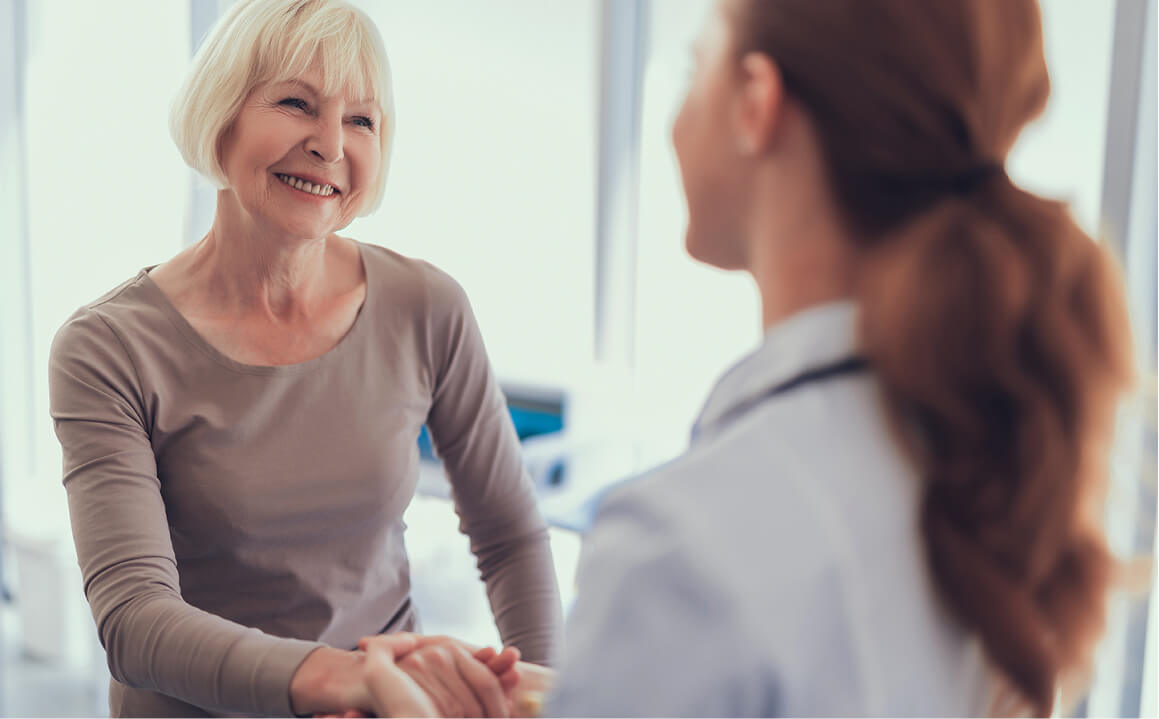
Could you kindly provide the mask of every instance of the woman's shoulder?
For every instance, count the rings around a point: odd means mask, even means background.
[[[67,396],[96,390],[106,396],[131,396],[139,383],[137,356],[142,342],[163,342],[166,320],[149,296],[146,269],[75,310],[54,334],[49,355],[49,375],[50,393],[54,407]]]
[[[142,269],[135,275],[75,310],[57,331],[54,345],[64,342],[76,342],[116,336],[124,326],[140,321],[143,315],[156,314],[156,305],[148,298],[147,279],[147,269]]]
[[[390,291],[379,295],[397,297],[397,293],[408,291],[422,297],[434,308],[460,307],[468,304],[466,293],[461,286],[450,274],[428,261],[404,255],[383,246],[356,241],[362,252],[363,261],[366,265],[368,280]]]

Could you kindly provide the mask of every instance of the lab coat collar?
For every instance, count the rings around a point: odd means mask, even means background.
[[[692,430],[693,442],[705,436],[705,432],[714,433],[730,422],[728,415],[735,407],[752,400],[761,394],[810,370],[853,357],[857,354],[857,304],[852,301],[837,301],[808,308],[793,315],[769,328],[760,346],[726,372],[712,390]]]

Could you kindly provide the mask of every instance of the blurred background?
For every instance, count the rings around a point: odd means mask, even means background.
[[[565,604],[570,601],[578,548],[577,509],[598,487],[673,457],[686,445],[688,429],[716,376],[760,340],[756,290],[746,278],[697,265],[682,250],[685,213],[668,132],[691,70],[691,41],[710,4],[705,0],[354,0],[378,23],[392,62],[398,113],[395,149],[385,201],[377,215],[354,222],[344,234],[430,260],[466,287],[505,390],[548,516]],[[167,134],[167,109],[199,41],[231,0],[0,0],[0,588],[0,714],[26,716],[106,715],[104,658],[82,595],[60,482],[60,453],[47,412],[47,355],[54,332],[74,309],[202,237],[212,218],[215,191],[186,168]],[[1079,223],[1115,249],[1125,266],[1144,382],[1139,397],[1122,411],[1107,520],[1114,550],[1123,556],[1145,555],[1154,568],[1156,444],[1156,0],[1042,0],[1044,30],[1053,91],[1046,114],[1026,131],[1010,157],[1009,174],[1029,189],[1070,202]],[[426,629],[487,643],[498,639],[464,539],[458,533],[437,462],[424,462],[421,494],[406,515],[417,602]],[[1079,716],[1156,716],[1156,604],[1153,574],[1148,592],[1115,598],[1089,696],[1074,712]]]

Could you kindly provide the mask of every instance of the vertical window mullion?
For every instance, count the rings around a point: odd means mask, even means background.
[[[1155,546],[1155,514],[1143,507],[1154,507],[1154,495],[1145,491],[1147,475],[1154,479],[1156,449],[1153,397],[1148,397],[1155,373],[1156,205],[1156,155],[1155,0],[1119,0],[1116,7],[1101,216],[1104,237],[1123,263],[1139,368],[1143,379],[1138,396],[1122,414],[1112,470],[1107,520],[1108,538],[1113,552],[1125,556],[1147,555]],[[1106,635],[1096,657],[1095,678],[1083,712],[1091,716],[1138,716],[1148,681],[1154,683],[1154,657],[1146,674],[1149,598],[1117,596],[1111,602]]]
[[[31,301],[27,179],[24,109],[27,56],[27,0],[12,0],[0,6],[0,48],[4,49],[0,63],[0,189],[0,306],[4,331],[0,337],[0,427],[0,486],[6,495],[11,485],[33,475],[37,469],[34,432],[37,420],[31,387],[34,375],[32,309]],[[7,596],[5,577],[0,570],[0,594]]]
[[[595,360],[630,370],[634,364],[636,270],[640,164],[640,136],[649,16],[648,0],[603,0],[601,5],[602,23],[600,56],[597,190],[596,195]]]

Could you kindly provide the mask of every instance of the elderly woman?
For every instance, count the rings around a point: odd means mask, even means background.
[[[334,234],[381,203],[394,122],[387,57],[370,19],[339,0],[242,0],[229,10],[201,48],[172,112],[171,132],[186,161],[220,187],[213,226],[202,240],[161,265],[146,269],[73,315],[57,334],[51,354],[51,410],[64,458],[64,479],[84,586],[111,669],[110,706],[114,716],[183,716],[221,713],[294,714],[371,707],[361,683],[360,636],[414,629],[402,516],[416,488],[419,429],[426,423],[453,483],[456,508],[478,563],[502,639],[535,663],[551,659],[559,627],[559,600],[546,532],[506,409],[464,291],[434,266]],[[503,714],[498,675],[455,642],[428,641],[402,665],[444,713]]]

